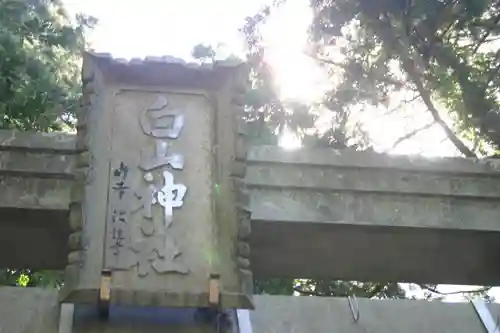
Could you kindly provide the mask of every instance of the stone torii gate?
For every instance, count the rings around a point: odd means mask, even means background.
[[[187,64],[170,57],[125,61],[98,54],[85,53],[83,71],[84,93],[76,135],[59,133],[25,133],[0,130],[0,266],[14,268],[66,269],[65,288],[58,293],[50,290],[0,288],[0,332],[160,332],[186,330],[190,332],[235,331],[277,332],[308,331],[362,332],[367,324],[373,332],[402,331],[479,332],[486,324],[484,307],[480,321],[471,306],[439,304],[427,311],[428,304],[405,301],[361,301],[350,307],[341,299],[252,296],[252,278],[287,277],[329,278],[374,281],[499,285],[500,275],[496,264],[500,258],[500,224],[495,220],[499,213],[500,179],[496,161],[455,158],[429,159],[326,149],[304,149],[291,152],[274,147],[246,147],[244,142],[243,101],[247,74],[245,66],[223,62],[212,65]],[[232,319],[230,325],[200,323],[193,319],[188,309],[212,308]],[[399,311],[394,323],[376,315],[391,316]],[[108,321],[96,322],[98,308]],[[425,323],[415,324],[418,315],[426,317]],[[16,313],[28,314],[29,320],[16,318]],[[499,307],[490,306],[491,313],[500,315]],[[304,309],[315,309],[312,320]],[[241,309],[255,309],[250,316]]]

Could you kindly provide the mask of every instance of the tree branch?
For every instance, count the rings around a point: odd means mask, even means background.
[[[395,47],[401,58],[404,69],[416,87],[425,105],[436,123],[442,127],[447,137],[464,156],[469,157],[477,157],[456,135],[441,117],[438,111],[432,101],[430,94],[424,86],[421,80],[421,74],[416,64],[423,65],[423,61],[418,53],[414,54],[417,60],[413,60],[409,55],[410,45],[408,41],[408,36],[402,35],[397,39],[390,24],[390,19],[386,16],[387,21],[383,21],[379,18],[373,18],[372,23],[372,27],[380,38]]]
[[[446,35],[455,24],[455,21],[453,21],[445,28],[444,28],[441,34],[440,38],[443,39],[444,39]]]
[[[451,1],[447,1],[443,9],[443,13],[441,17],[440,16],[439,21],[444,22],[451,22],[446,28],[445,27],[440,35],[441,39],[445,38],[446,34],[450,31],[452,27],[456,25],[456,21],[457,17],[453,10],[455,5],[460,1],[458,0],[449,0]]]
[[[398,110],[403,107],[403,105],[411,103],[421,97],[418,94],[411,98],[412,99],[402,101],[396,106],[395,107],[388,110],[381,115],[383,116],[387,116]]]
[[[404,141],[409,139],[416,135],[422,131],[428,129],[436,124],[436,121],[433,121],[423,126],[413,130],[405,135],[396,140],[392,147],[386,150],[385,152],[388,152],[394,149],[401,143]]]
[[[497,37],[492,37],[482,42],[482,45],[486,44],[500,40],[500,36],[495,36]],[[471,43],[460,45],[460,47],[469,48],[476,47],[478,42],[471,42]],[[472,52],[476,53],[478,51],[476,50]]]
[[[315,55],[305,52],[304,54],[310,57],[315,60],[323,63],[326,64],[332,65],[343,69],[347,71],[350,67],[346,64],[341,62],[338,62]],[[403,82],[401,82],[396,79],[385,77],[377,77],[379,78],[375,78],[381,82],[383,82],[397,86],[401,86]]]
[[[380,283],[375,286],[368,296],[368,298],[372,298],[376,296],[377,296],[377,294],[383,291],[384,285]]]
[[[474,293],[490,291],[491,287],[485,287],[474,290],[466,290],[450,292],[442,292],[438,290],[437,289],[426,285],[420,284],[418,284],[420,288],[425,289],[433,293],[434,293],[445,296],[450,295],[462,294],[467,293]]]
[[[487,83],[489,83],[496,77],[500,70],[500,61],[495,68],[490,72],[488,76]],[[497,50],[497,51],[495,55],[495,60],[497,60],[500,56],[500,50]]]
[[[319,293],[314,291],[306,291],[301,289],[297,287],[293,287],[294,291],[295,291],[303,295],[312,296],[317,296],[321,297],[330,296],[323,293]],[[370,292],[367,296],[368,298],[372,298],[376,296],[381,292],[382,292],[384,288],[384,284],[376,284],[376,285]]]
[[[500,15],[497,15],[493,21],[493,25],[488,28],[487,30],[477,43],[473,51],[473,54],[476,54],[481,45],[483,44],[490,35],[492,31],[497,25],[500,21]]]
[[[437,145],[439,145],[448,140],[448,139],[445,135],[445,137],[439,140],[436,144]],[[416,153],[418,155],[424,153],[425,149],[420,148]]]
[[[320,57],[312,55],[313,54],[306,53],[308,56],[320,62],[327,64],[333,65],[340,68],[345,69],[347,68],[346,64],[339,62],[333,61],[333,60]]]
[[[434,43],[434,47],[429,49],[430,55],[442,69],[451,70],[451,79],[457,83],[459,88],[458,92],[461,99],[456,98],[454,101],[459,103],[461,108],[458,113],[462,121],[469,127],[479,127],[481,135],[494,142],[498,143],[499,137],[493,122],[487,121],[485,117],[488,114],[495,114],[490,112],[496,108],[493,99],[488,97],[488,85],[490,77],[494,78],[494,69],[489,72],[492,76],[488,77],[488,81],[484,82],[484,75],[480,76],[476,74],[468,58],[456,52],[453,47],[444,43]],[[419,77],[424,78],[422,74],[427,69],[432,73],[432,69],[428,66],[418,68],[417,66]],[[432,37],[435,33],[423,25],[422,29],[427,29],[424,35]],[[422,56],[417,52],[411,55],[418,59]],[[434,87],[439,90],[440,87]]]
[[[414,82],[421,96],[424,103],[431,114],[435,122],[441,126],[445,132],[448,138],[463,155],[467,157],[476,157],[475,153],[466,146],[456,135],[441,117],[438,111],[433,104],[429,92],[425,88],[417,75],[414,71],[414,69],[409,69],[408,73]]]
[[[306,291],[301,289],[297,287],[293,287],[293,290],[302,294],[302,295],[315,296],[325,296],[324,294],[315,292],[313,291]]]

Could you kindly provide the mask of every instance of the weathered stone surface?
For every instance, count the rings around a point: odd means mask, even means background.
[[[248,174],[246,178],[248,185],[254,187],[278,187],[317,191],[331,190],[336,192],[353,191],[373,193],[389,192],[435,196],[471,197],[484,199],[500,197],[500,180],[495,161],[479,161],[453,158],[441,159],[429,159],[395,156],[386,157],[382,155],[347,151],[342,152],[331,150],[309,150],[287,151],[274,147],[264,147],[250,148]],[[16,134],[12,131],[0,131],[3,147],[8,150],[2,153],[0,160],[0,174],[16,175],[32,178],[55,178],[68,179],[72,177],[71,170],[74,158],[75,136],[70,134],[60,134],[24,133]],[[61,206],[65,204],[66,194],[64,188],[60,188],[60,198]],[[7,184],[4,189],[9,192],[12,187],[23,187],[28,185]]]
[[[154,309],[149,308],[132,310],[123,309],[114,314],[113,308],[109,321],[105,322],[99,319],[95,308],[78,308],[74,309],[73,328],[72,333],[166,333],[170,332],[181,333],[216,333],[213,327],[203,324],[186,324],[191,318],[183,318],[181,313],[170,310]],[[58,327],[60,310],[57,291],[52,289],[26,288],[0,287],[0,333],[59,333]]]
[[[210,126],[205,126],[212,123],[213,110],[205,97],[194,95],[188,98],[181,95],[145,91],[138,89],[119,93],[115,103],[117,112],[113,121],[114,134],[111,151],[111,158],[119,163],[123,160],[128,167],[130,182],[125,183],[131,193],[129,202],[123,205],[124,210],[130,209],[130,214],[126,219],[129,229],[122,234],[129,234],[130,244],[125,239],[121,251],[116,257],[112,236],[107,241],[105,261],[104,265],[113,270],[113,286],[112,297],[114,302],[125,303],[149,303],[155,301],[167,304],[173,302],[185,305],[196,306],[197,302],[205,302],[204,297],[208,295],[208,278],[212,269],[211,257],[217,255],[212,243],[214,238],[213,231],[212,194],[210,161],[213,132]],[[164,96],[168,99],[170,108],[182,110],[185,118],[185,124],[178,138],[174,140],[168,140],[169,146],[168,153],[182,154],[185,160],[183,170],[173,170],[162,166],[150,172],[156,186],[170,186],[161,171],[168,170],[174,184],[183,184],[188,188],[185,196],[178,194],[184,205],[175,208],[171,213],[171,220],[167,222],[164,208],[151,202],[152,194],[147,192],[150,183],[146,182],[139,167],[141,160],[146,160],[151,155],[141,154],[142,149],[155,147],[155,138],[143,134],[139,122],[139,113],[154,102],[158,96]],[[113,191],[109,193],[111,209],[119,209],[121,201],[127,200],[126,192],[121,200]],[[152,235],[147,235],[136,226],[151,225]],[[147,218],[148,199],[152,214]],[[140,296],[130,297],[124,294],[129,292]],[[109,224],[108,228],[122,226],[116,224]],[[141,201],[133,195],[142,195]],[[156,252],[162,253],[162,257],[157,257]],[[151,158],[156,155],[153,149]],[[170,267],[163,270],[164,264]],[[137,250],[128,251],[131,247]],[[107,234],[111,236],[109,229]]]
[[[183,323],[171,324],[172,321],[180,321],[179,314],[175,318],[175,311],[169,310],[174,314],[170,314],[166,311],[162,311],[162,309],[156,309],[152,310],[147,308],[142,309],[142,315],[146,316],[146,320],[141,320],[141,313],[138,314],[131,311],[124,311],[120,315],[113,318],[105,324],[94,316],[90,321],[88,318],[77,318],[74,328],[74,333],[217,333],[215,327],[201,324],[195,325],[187,325]]]
[[[57,329],[59,310],[57,291],[52,289],[29,288],[0,287],[0,333],[56,333]]]
[[[336,333],[363,333],[367,332],[378,333],[397,332],[414,333],[428,332],[439,333],[481,333],[486,331],[471,304],[465,303],[450,303],[408,300],[371,300],[358,298],[354,311],[359,308],[359,320],[354,322],[347,298],[329,298],[286,296],[254,296],[256,308],[251,314],[252,331],[256,333],[291,333],[329,332]],[[1,287],[0,292],[0,333],[57,333],[59,310],[56,291],[48,289]],[[74,333],[158,333],[162,332],[197,333],[214,333],[212,327],[180,324],[167,326],[168,322],[182,322],[182,318],[178,313],[175,317],[171,309],[163,310],[146,308],[130,310],[124,309],[114,316],[113,309],[108,323],[100,322],[90,309],[75,309],[74,326]],[[500,317],[500,304],[487,304],[494,320]]]
[[[23,177],[19,175],[15,176],[3,175],[0,174],[0,210],[6,208],[38,209],[45,210],[67,210],[69,205],[69,193],[72,180],[60,179]]]
[[[279,187],[306,190],[346,192],[344,191],[357,192],[375,195],[386,192],[409,195],[418,195],[434,197],[444,196],[465,197],[480,199],[500,199],[500,172],[480,173],[442,173],[426,172],[422,170],[409,170],[373,168],[365,168],[354,166],[350,168],[346,167],[338,168],[331,166],[320,167],[311,165],[271,164],[254,164],[248,168],[248,185],[255,187]]]
[[[69,227],[67,221],[67,211],[59,210],[50,210],[3,208],[0,211],[0,268],[7,268],[62,269],[66,263],[68,254],[68,241]]]
[[[103,68],[103,73],[109,81],[126,85],[157,87],[162,86],[171,86],[179,88],[200,89],[215,88],[221,84],[221,79],[236,67],[241,66],[241,62],[231,60],[200,64],[196,63],[185,63],[182,59],[178,59],[169,56],[163,57],[146,57],[146,59],[131,59],[130,61],[115,59],[110,54],[87,53],[99,67]],[[238,83],[236,87],[241,86]]]
[[[0,266],[12,268],[23,267],[31,267],[35,269],[58,269],[67,261],[67,243],[68,227],[66,218],[68,206],[67,198],[72,181],[73,156],[75,152],[73,135],[58,133],[30,133],[0,130]],[[36,325],[32,328],[27,328],[26,332],[36,332]]]
[[[33,133],[2,130],[0,134],[0,209],[7,208],[66,210],[68,202],[67,197],[73,174],[73,164],[75,152],[73,135],[58,133]]]
[[[19,175],[44,178],[55,178],[72,179],[72,172],[74,156],[70,154],[60,154],[52,152],[42,152],[8,150],[0,152],[0,174],[15,175]]]
[[[9,130],[0,130],[0,150],[12,150],[35,151],[39,151],[52,152],[57,154],[74,153],[75,145],[74,136],[68,133],[54,132],[47,133],[37,132],[24,132]]]
[[[432,228],[459,230],[494,231],[500,231],[500,223],[496,220],[500,213],[500,201],[490,200],[484,200],[468,197],[448,197],[412,195],[402,195],[395,192],[379,193],[353,192],[338,192],[333,189],[328,191],[310,190],[297,190],[292,187],[260,188],[250,186],[252,195],[251,200],[252,220],[277,221],[292,223],[310,223],[381,227],[399,227]]]
[[[252,268],[256,277],[265,278],[274,277],[332,278],[341,280],[410,282],[425,283],[496,285],[500,284],[500,270],[495,264],[500,258],[500,233],[496,232],[465,231],[427,228],[357,226],[308,222],[258,221],[252,222],[251,255]]]
[[[281,296],[257,296],[255,300],[257,311],[252,313],[251,318],[253,332],[294,333],[326,332],[335,333],[382,333],[393,332],[420,333],[424,332],[443,333],[453,332],[460,333],[475,333],[486,332],[473,307],[468,303],[451,303],[405,300],[373,300],[358,298],[359,320],[355,322],[346,298],[293,297]],[[496,321],[500,314],[500,304],[489,304],[488,307]],[[357,314],[355,305],[353,313]]]
[[[75,160],[75,179],[70,192],[72,233],[69,238],[71,250],[62,300],[76,303],[96,302],[102,271],[111,271],[110,300],[111,304],[177,307],[209,306],[209,276],[219,276],[220,304],[223,308],[247,308],[252,306],[248,287],[247,274],[240,274],[242,269],[249,269],[249,258],[242,258],[236,250],[238,240],[238,204],[244,190],[243,174],[233,175],[235,159],[244,163],[245,147],[236,129],[236,109],[240,110],[241,81],[246,82],[247,74],[243,66],[228,67],[216,64],[212,70],[194,69],[175,62],[153,60],[125,62],[85,53],[83,68],[84,87],[83,108],[79,114],[75,146],[81,149]],[[230,177],[240,178],[238,183]]]
[[[445,173],[449,174],[462,173],[482,174],[491,175],[492,173],[497,174],[500,172],[500,162],[496,159],[478,159],[454,157],[440,157],[429,158],[416,155],[397,155],[381,154],[373,152],[363,152],[346,149],[347,150],[338,150],[326,148],[311,148],[305,149],[287,150],[274,146],[260,146],[249,149],[247,158],[250,163],[275,163],[300,166],[301,165],[309,166],[343,168],[397,169],[401,170]]]
[[[287,151],[274,147],[253,147],[249,153],[249,163],[246,181],[251,193],[252,229],[251,240],[254,275],[261,277],[318,277],[372,281],[401,281],[470,284],[500,284],[500,272],[494,263],[499,259],[500,224],[496,221],[500,211],[500,180],[495,164],[464,159],[443,159],[431,160],[409,157],[395,157],[350,151],[316,150]]]

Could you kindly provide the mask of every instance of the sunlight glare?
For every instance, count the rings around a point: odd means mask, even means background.
[[[314,60],[305,54],[308,38],[308,29],[313,17],[312,11],[307,0],[298,0],[284,4],[272,15],[269,21],[262,30],[263,38],[266,45],[266,51],[265,58],[272,68],[279,96],[282,101],[291,100],[306,103],[314,102],[323,96],[324,92],[321,85],[325,83],[327,78],[323,70],[317,66]]]
[[[285,128],[283,132],[284,132],[280,137],[278,143],[279,146],[287,150],[292,150],[300,148],[302,146],[300,138],[295,134],[287,128]]]

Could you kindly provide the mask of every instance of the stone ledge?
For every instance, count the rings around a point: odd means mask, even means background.
[[[456,198],[472,198],[478,200],[500,200],[500,178],[479,173],[461,174],[452,174],[425,172],[419,170],[407,171],[409,170],[354,167],[314,166],[308,165],[269,163],[252,163],[247,168],[246,182],[248,187],[279,190],[284,189],[338,192],[343,193],[347,192],[365,195],[371,194],[375,195],[388,194]]]
[[[364,152],[347,149],[343,150],[338,150],[326,148],[313,148],[289,150],[274,146],[258,146],[249,148],[247,159],[248,163],[272,163],[294,165],[323,166],[344,168],[348,167],[353,168],[397,169],[401,170],[425,172],[434,172],[451,174],[460,173],[479,174],[500,176],[500,160],[496,159],[478,159],[454,157],[432,158],[428,158],[416,155],[393,155],[370,152]]]
[[[43,152],[28,150],[18,151],[20,150],[8,150],[0,152],[0,175],[30,177],[35,178],[48,178],[71,179],[73,178],[73,170],[75,159],[74,155],[70,154],[62,154],[51,152]]]
[[[359,321],[354,322],[347,298],[337,298],[270,296],[255,296],[256,310],[251,315],[251,320],[254,332],[293,333],[328,332],[333,333],[382,333],[393,332],[416,333],[428,332],[439,333],[480,333],[486,332],[472,305],[467,303],[453,303],[407,300],[371,300],[364,298],[357,298],[359,309]],[[496,319],[500,316],[500,304],[488,304],[492,316]]]
[[[41,178],[29,177],[21,177],[18,173],[14,176],[0,175],[0,210],[4,208],[14,208],[34,210],[34,209],[51,210],[68,210],[69,206],[69,196],[72,180],[62,179]],[[0,215],[0,224],[4,217]]]
[[[70,133],[56,132],[45,133],[43,132],[26,132],[11,130],[0,130],[0,150],[18,150],[41,151],[60,153],[70,153],[68,154],[76,153],[75,146],[75,135]]]

